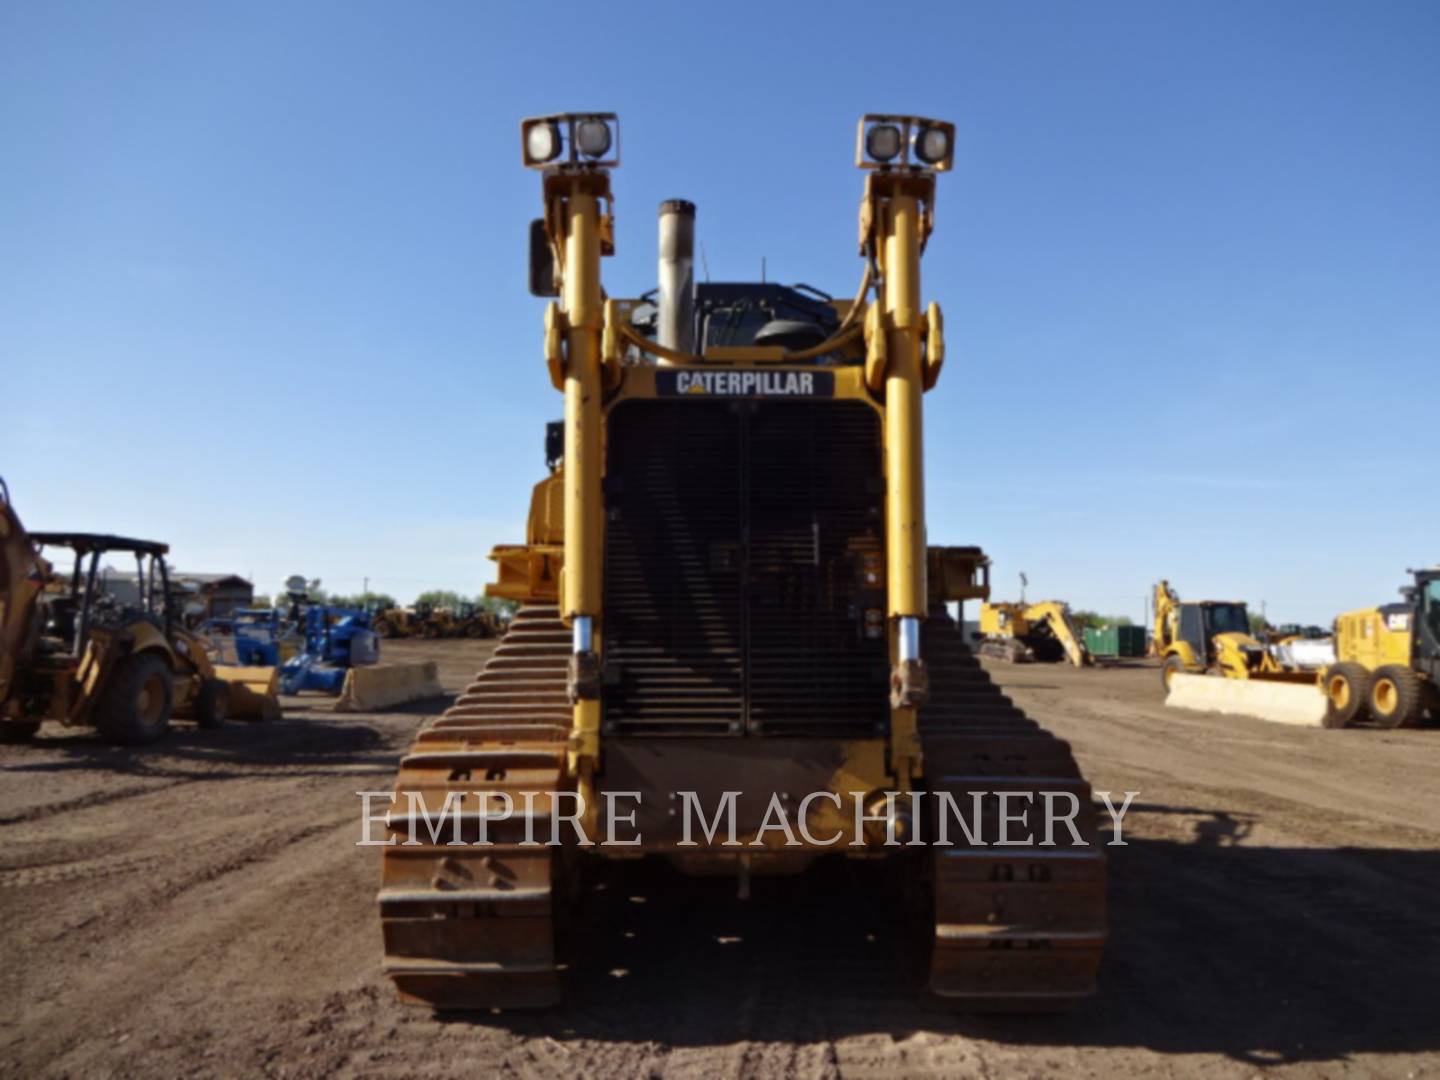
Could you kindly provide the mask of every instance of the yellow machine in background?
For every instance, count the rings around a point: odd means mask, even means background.
[[[1094,661],[1084,641],[1083,632],[1071,615],[1068,605],[1060,601],[1042,601],[1030,604],[1007,602],[985,603],[981,607],[979,625],[981,655],[1016,662],[1057,662],[1065,658],[1076,667],[1092,666]]]
[[[430,604],[417,604],[410,608],[397,607],[379,610],[372,618],[372,629],[381,639],[405,638],[424,635],[425,629],[429,625],[432,609]],[[438,632],[429,636],[440,636]]]
[[[279,709],[273,669],[227,668],[213,663],[204,640],[184,627],[170,582],[164,544],[101,534],[73,533],[26,533],[0,485],[0,685],[0,740],[19,741],[32,737],[46,720],[95,727],[107,741],[135,746],[152,742],[166,733],[173,715],[193,719],[200,727],[218,727],[231,715],[266,716]],[[121,601],[107,591],[101,557],[124,554],[135,558],[137,597]],[[57,574],[44,550],[57,548],[70,552],[74,567],[68,575]]]
[[[467,637],[474,639],[493,637],[497,631],[497,622],[492,614],[472,603],[464,602],[453,608],[446,606],[433,608],[423,620],[418,620],[420,636],[429,639]]]
[[[1255,679],[1297,683],[1314,682],[1314,672],[1289,671],[1282,667],[1263,642],[1251,633],[1247,606],[1241,601],[1182,601],[1167,581],[1162,580],[1154,588],[1154,650],[1160,659],[1163,684],[1169,691],[1176,673],[1215,674],[1234,679]]]
[[[858,229],[865,272],[853,301],[768,282],[694,282],[694,205],[677,199],[660,205],[657,301],[606,297],[599,269],[617,243],[610,183],[620,139],[614,115],[593,113],[540,117],[522,123],[523,161],[543,174],[543,217],[531,225],[531,292],[557,298],[544,312],[543,366],[564,400],[564,425],[533,495],[525,544],[496,548],[501,578],[491,593],[521,604],[492,658],[449,711],[420,732],[397,775],[379,896],[386,969],[403,997],[444,1009],[544,1007],[560,1002],[565,973],[585,959],[558,953],[555,926],[585,894],[576,883],[607,859],[660,858],[684,874],[733,876],[743,897],[753,875],[797,875],[820,858],[888,860],[925,933],[927,987],[935,1001],[962,1011],[1060,1010],[1093,991],[1105,933],[1105,863],[1090,792],[1066,743],[1041,729],[1001,693],[966,646],[946,604],[986,596],[985,558],[976,548],[927,548],[921,398],[939,377],[944,354],[940,308],[921,302],[921,252],[933,235],[936,175],[951,168],[954,126],[914,117],[866,116],[857,131],[857,163],[867,171]],[[581,845],[567,823],[559,846],[523,846],[524,826],[545,835],[575,808],[588,835],[604,838],[603,810],[614,798],[636,813],[616,833],[627,845]],[[680,793],[692,794],[707,816],[729,795],[735,835],[688,840]],[[962,807],[983,806],[978,834],[935,847],[940,794]],[[1073,804],[1075,828],[1040,843],[1038,809],[1054,800]],[[997,788],[1029,805],[997,847]],[[463,798],[459,844],[425,830]],[[799,826],[792,844],[768,821],[776,814]],[[905,792],[926,796],[911,814]],[[492,846],[472,846],[482,826]],[[525,814],[503,817],[506,799]]]
[[[1411,571],[1415,581],[1401,590],[1404,602],[1344,613],[1335,619],[1334,638],[1337,662],[1323,673],[1322,684],[1326,698],[1326,725],[1339,728],[1371,717],[1381,727],[1392,728],[1417,725],[1427,708],[1433,719],[1440,711],[1440,567],[1431,570]]]

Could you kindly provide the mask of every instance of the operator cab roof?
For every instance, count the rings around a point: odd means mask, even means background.
[[[98,551],[127,551],[145,555],[162,556],[168,554],[168,545],[163,543],[105,534],[51,532],[31,532],[30,536],[33,542],[43,546],[61,546],[71,548],[80,556]]]

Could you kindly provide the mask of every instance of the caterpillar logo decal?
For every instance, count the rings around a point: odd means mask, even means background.
[[[656,371],[656,387],[658,396],[781,397],[832,397],[834,392],[834,376],[832,372],[816,371],[700,370],[662,369]]]

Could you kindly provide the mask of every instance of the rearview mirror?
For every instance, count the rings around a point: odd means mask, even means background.
[[[532,295],[539,297],[559,297],[559,290],[556,284],[556,270],[553,251],[543,219],[535,219],[530,223],[529,240],[529,290]]]

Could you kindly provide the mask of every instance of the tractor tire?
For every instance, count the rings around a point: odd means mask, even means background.
[[[164,660],[153,652],[142,652],[122,660],[116,667],[96,706],[95,723],[102,737],[109,742],[122,745],[145,745],[155,742],[167,732],[170,724],[174,692],[171,672]]]
[[[202,682],[194,707],[194,714],[198,727],[205,729],[215,729],[223,726],[228,718],[229,712],[229,685],[221,679],[207,679]]]
[[[1370,672],[1359,663],[1343,662],[1330,667],[1323,677],[1322,686],[1326,699],[1326,711],[1323,723],[1326,728],[1341,729],[1365,718],[1370,688]]]
[[[1424,689],[1418,676],[1413,670],[1397,665],[1386,665],[1375,671],[1368,694],[1370,712],[1377,725],[1389,729],[1417,726],[1420,718]]]
[[[433,625],[427,624],[422,631],[422,635],[425,640],[437,640],[440,636],[440,631],[438,627]]]
[[[1183,659],[1179,656],[1173,654],[1165,658],[1161,666],[1161,672],[1162,686],[1168,695],[1170,688],[1173,675],[1186,673],[1186,668]]]
[[[390,621],[382,618],[377,620],[373,624],[372,629],[377,636],[382,639],[388,639],[394,636],[394,629]]]
[[[0,744],[21,744],[29,742],[38,732],[41,726],[41,721],[0,721]]]

